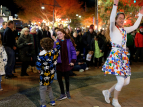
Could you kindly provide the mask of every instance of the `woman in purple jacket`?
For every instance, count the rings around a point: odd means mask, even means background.
[[[61,94],[59,98],[58,97],[57,101],[60,101],[64,99],[69,98],[70,100],[71,96],[70,98],[69,87],[69,71],[73,68],[74,64],[76,61],[76,53],[74,40],[70,37],[71,36],[67,34],[63,29],[59,29],[57,33],[58,41],[59,42],[61,47],[59,56],[57,62],[56,71],[57,69],[57,77],[61,92]],[[65,79],[66,88],[66,92],[65,94],[64,87],[62,79],[62,77],[63,75]],[[55,44],[54,47],[56,46]]]

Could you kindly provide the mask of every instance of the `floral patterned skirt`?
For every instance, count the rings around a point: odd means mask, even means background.
[[[131,70],[129,62],[129,58],[127,56],[128,53],[125,49],[119,48],[114,47],[114,49],[113,47],[105,63],[102,68],[102,72],[103,71],[105,75],[108,74],[119,75],[126,76],[130,76],[131,74]]]

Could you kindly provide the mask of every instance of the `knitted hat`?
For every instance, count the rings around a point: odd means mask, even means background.
[[[139,29],[143,28],[143,22],[142,24],[141,22],[140,27]]]
[[[140,29],[143,28],[143,26],[140,26]]]
[[[92,27],[91,25],[89,29],[93,29],[93,25]]]

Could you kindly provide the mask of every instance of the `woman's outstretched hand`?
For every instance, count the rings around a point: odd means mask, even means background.
[[[119,1],[120,0],[114,0],[114,4],[118,5]]]
[[[143,5],[139,11],[139,13],[143,15]]]

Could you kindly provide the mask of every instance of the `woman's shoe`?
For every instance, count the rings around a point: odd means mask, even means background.
[[[66,99],[68,97],[64,94],[61,94],[59,98],[56,100],[59,101]]]
[[[109,100],[110,94],[111,93],[107,90],[103,90],[102,93],[104,97],[106,102],[109,103],[110,103],[110,98]]]
[[[118,100],[113,98],[112,103],[113,106],[116,107],[121,107],[121,106],[118,101]]]
[[[67,98],[70,99],[71,99],[70,93],[68,92],[66,92]]]

